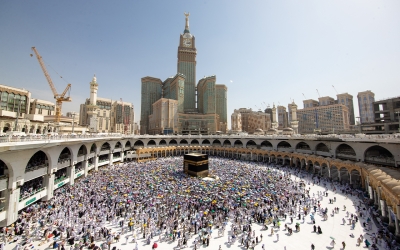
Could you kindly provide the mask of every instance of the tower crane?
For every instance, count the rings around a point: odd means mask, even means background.
[[[34,46],[32,49],[34,52],[41,67],[44,74],[53,93],[54,97],[55,100],[56,98],[55,122],[59,123],[61,118],[62,101],[63,102],[71,102],[70,93],[68,95],[68,97],[65,96],[67,92],[69,92],[70,88],[71,88],[71,84],[68,84],[64,91],[60,94],[58,94],[57,90],[56,90],[51,78],[47,71],[47,70],[42,59],[42,58]],[[31,56],[33,56],[32,53]]]
[[[335,87],[336,86],[332,85],[333,88],[338,95],[338,92]]]
[[[319,97],[321,97],[319,92],[317,88],[316,90],[317,92]]]

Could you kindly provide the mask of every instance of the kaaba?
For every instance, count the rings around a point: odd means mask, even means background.
[[[184,154],[184,165],[183,169],[185,173],[191,176],[202,177],[207,177],[209,173],[208,160],[208,156],[207,154],[195,153]]]

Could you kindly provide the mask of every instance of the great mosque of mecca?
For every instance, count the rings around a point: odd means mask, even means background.
[[[16,220],[18,211],[38,201],[51,199],[55,190],[65,185],[73,185],[76,180],[112,163],[128,161],[143,161],[195,152],[234,159],[265,162],[274,162],[309,171],[318,175],[332,178],[332,180],[350,184],[365,191],[382,212],[382,216],[387,218],[399,234],[400,202],[400,174],[397,169],[400,163],[400,139],[387,135],[356,137],[347,135],[321,136],[251,136],[203,135],[139,136],[93,136],[77,138],[62,137],[29,141],[20,141],[20,139],[5,139],[1,142],[0,163],[1,174],[0,185],[2,208],[0,215],[1,226],[9,225]],[[34,182],[41,183],[41,188],[29,193],[21,192]],[[390,213],[396,215],[393,221]]]
[[[180,132],[185,131],[190,134],[150,135],[91,135],[38,137],[27,139],[8,137],[0,138],[0,226],[9,226],[18,219],[18,212],[38,202],[52,199],[56,190],[79,181],[97,171],[110,165],[130,161],[144,162],[171,156],[183,156],[190,153],[247,161],[274,163],[309,172],[317,176],[329,178],[333,181],[347,184],[363,192],[380,213],[381,222],[386,222],[396,235],[400,235],[399,221],[400,214],[400,141],[398,135],[252,135],[209,135],[210,130],[215,131],[225,124],[227,118],[219,114],[213,102],[213,110],[205,104],[201,114],[195,107],[194,76],[185,78],[178,69],[178,74],[173,78],[168,78],[165,82],[171,90],[171,95],[167,98],[160,97],[155,102],[170,100],[174,105],[178,104],[177,112],[181,110],[181,120],[186,122],[180,128],[178,124],[162,127],[166,129]],[[181,35],[178,66],[188,72],[194,70],[196,52],[193,36],[189,33],[188,16],[186,14],[186,25],[184,35]],[[153,112],[154,103],[147,102],[147,114],[151,116],[145,121],[143,129],[155,132],[162,131],[161,127],[152,127],[158,119]],[[214,76],[199,81],[199,85],[204,84],[218,92]],[[214,117],[207,123],[201,123],[191,128],[192,122],[205,115]],[[154,83],[161,89],[161,80],[148,77],[141,80],[147,86]],[[173,82],[182,98],[172,99],[172,90]],[[222,92],[226,94],[226,87],[222,86]],[[201,126],[195,135],[196,126]],[[189,109],[194,112],[185,114]],[[182,99],[188,95],[191,99]],[[227,103],[222,103],[223,109]],[[192,61],[186,62],[187,57]]]

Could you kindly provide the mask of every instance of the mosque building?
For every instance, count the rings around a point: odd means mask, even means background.
[[[215,75],[210,76],[200,79],[196,86],[196,60],[197,50],[195,44],[195,37],[189,32],[189,13],[185,13],[186,20],[184,32],[180,36],[178,52],[177,74],[162,81],[158,78],[148,76],[141,79],[141,109],[140,134],[213,134],[219,131],[226,132],[227,126],[227,86],[218,83]]]

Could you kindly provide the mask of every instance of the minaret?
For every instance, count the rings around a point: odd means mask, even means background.
[[[94,76],[91,82],[90,83],[90,105],[96,105],[97,101],[97,92],[98,88],[97,79],[95,75]]]
[[[277,116],[275,104],[273,104],[272,111],[272,121],[271,126],[273,129],[277,129],[278,127],[277,117],[275,116]]]
[[[87,104],[86,106],[89,124],[89,131],[92,132],[97,132],[97,111],[98,107],[97,104],[97,94],[98,86],[96,77],[95,74],[90,84],[90,98],[88,106]]]
[[[298,134],[298,125],[299,121],[297,119],[297,106],[294,102],[294,99],[291,105],[291,114],[292,112],[291,120],[290,124],[294,134]]]

